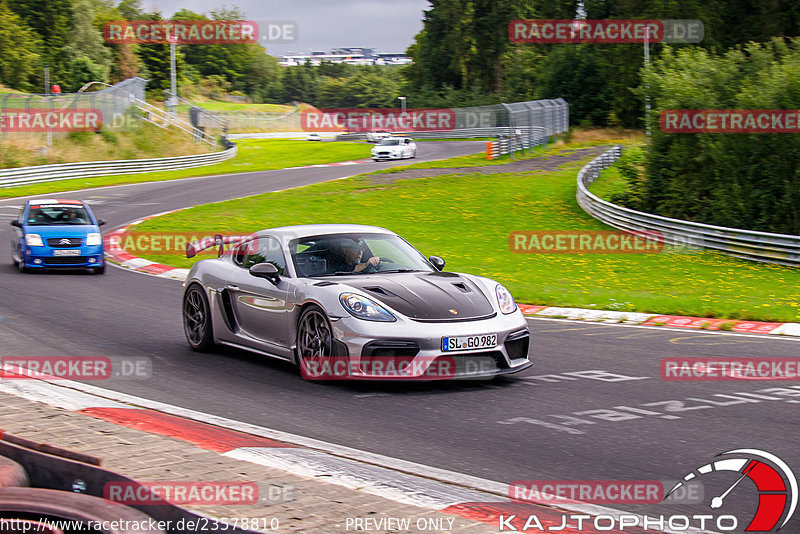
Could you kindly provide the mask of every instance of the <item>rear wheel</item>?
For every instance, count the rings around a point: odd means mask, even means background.
[[[312,305],[304,310],[298,322],[297,337],[297,358],[301,373],[305,379],[322,378],[319,373],[326,362],[330,363],[333,350],[333,335],[329,319],[323,310],[316,305]]]
[[[205,292],[201,286],[195,283],[191,285],[184,295],[183,304],[183,320],[185,336],[190,347],[196,351],[207,351],[214,346],[210,311],[210,307]]]

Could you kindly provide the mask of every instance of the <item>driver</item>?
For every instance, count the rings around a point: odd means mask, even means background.
[[[369,258],[366,262],[360,262],[363,254],[362,250],[356,242],[350,239],[343,239],[340,244],[340,252],[339,256],[333,263],[333,272],[362,272],[370,266],[377,267],[381,262],[380,258],[373,256]]]
[[[73,208],[70,208],[63,212],[61,217],[65,222],[70,223],[85,223],[84,219],[78,215],[77,210]]]

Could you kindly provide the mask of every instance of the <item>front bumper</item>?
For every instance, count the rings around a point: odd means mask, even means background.
[[[416,380],[479,379],[519,372],[533,365],[528,358],[530,343],[530,333],[521,311],[506,315],[499,314],[487,319],[468,321],[420,322],[400,317],[393,323],[367,321],[348,316],[333,319],[331,323],[340,348],[339,361],[346,359],[347,365],[334,370],[334,378],[343,373],[350,379],[387,380]],[[498,334],[496,347],[456,352],[442,351],[442,337],[483,335]]]
[[[80,251],[79,255],[69,256],[55,256],[55,250],[63,250],[47,246],[39,247],[28,247],[23,252],[22,260],[25,267],[33,269],[76,269],[101,267],[105,264],[103,246],[83,246],[78,249]]]
[[[401,159],[404,157],[402,153],[373,153],[372,158],[375,160],[380,160]]]

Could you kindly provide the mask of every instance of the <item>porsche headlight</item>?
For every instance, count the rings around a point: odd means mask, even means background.
[[[513,298],[509,291],[502,285],[498,284],[496,287],[496,295],[499,306],[502,313],[507,314],[513,313],[517,308],[517,307]]]
[[[96,246],[102,244],[102,238],[100,233],[88,233],[86,237],[86,246]]]
[[[370,299],[363,296],[350,293],[344,293],[340,295],[340,301],[343,307],[352,315],[357,318],[366,320],[384,322],[393,322],[397,320],[392,314],[380,305]]]
[[[25,241],[27,246],[43,246],[43,242],[41,236],[37,234],[26,234]]]

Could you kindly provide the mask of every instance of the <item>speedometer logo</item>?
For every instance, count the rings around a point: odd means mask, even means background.
[[[737,457],[721,459],[699,467],[685,476],[667,493],[666,498],[687,482],[710,473],[727,471],[739,474],[733,483],[719,495],[713,497],[709,504],[711,508],[717,510],[724,506],[726,497],[747,477],[757,486],[759,502],[756,513],[745,532],[772,532],[783,518],[776,531],[781,529],[792,517],[796,509],[798,498],[798,482],[788,465],[782,460],[773,454],[756,449],[736,449],[722,453],[716,456],[736,455]]]

